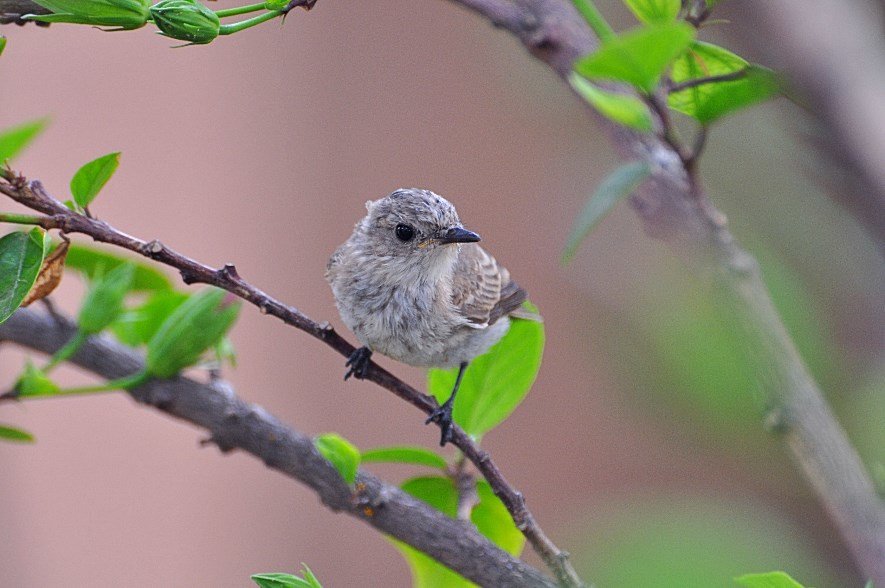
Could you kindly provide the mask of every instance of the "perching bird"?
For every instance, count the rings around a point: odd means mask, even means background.
[[[365,376],[372,353],[377,352],[412,366],[445,368],[459,366],[459,372],[450,397],[425,421],[439,423],[442,432],[441,446],[450,440],[453,404],[467,364],[502,338],[509,328],[509,316],[539,318],[521,308],[527,293],[512,281],[508,271],[478,245],[479,235],[463,228],[453,204],[429,190],[399,189],[382,199],[365,203],[369,214],[357,223],[350,238],[335,251],[327,264],[326,277],[332,289],[342,319],[363,345],[348,358],[345,378]]]

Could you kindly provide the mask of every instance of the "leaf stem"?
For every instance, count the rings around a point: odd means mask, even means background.
[[[25,396],[19,396],[20,399],[44,398],[62,396],[72,396],[131,389],[147,381],[151,377],[143,371],[132,375],[108,381],[102,384],[69,388],[59,390],[43,392]]]
[[[601,42],[605,43],[616,36],[614,31],[602,15],[592,0],[572,0],[574,5]]]
[[[253,12],[264,9],[265,5],[262,1],[262,3],[251,4],[238,7],[214,11],[219,18],[224,18]]]
[[[33,225],[42,226],[46,220],[43,216],[12,213],[0,213],[0,222],[28,225]]]
[[[241,22],[228,25],[221,25],[219,33],[221,35],[227,35],[235,33],[257,25],[282,15],[285,14],[281,11],[270,11],[266,13]]]

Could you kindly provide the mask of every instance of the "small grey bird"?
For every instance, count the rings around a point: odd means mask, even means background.
[[[363,345],[347,359],[345,379],[365,377],[372,353],[377,352],[412,366],[445,368],[459,366],[459,372],[450,397],[425,422],[437,422],[441,428],[441,446],[450,440],[455,396],[468,363],[502,338],[509,328],[509,316],[539,318],[519,308],[528,295],[511,279],[508,271],[478,245],[479,235],[463,228],[453,204],[429,190],[400,189],[379,200],[366,202],[368,214],[357,223],[350,238],[335,251],[327,264],[326,278],[332,289],[342,319]]]

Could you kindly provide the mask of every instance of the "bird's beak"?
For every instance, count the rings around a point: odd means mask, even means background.
[[[440,244],[467,243],[479,242],[481,239],[479,235],[461,227],[453,227],[439,233],[438,241]]]

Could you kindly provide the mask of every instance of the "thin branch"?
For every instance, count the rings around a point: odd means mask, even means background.
[[[418,549],[482,586],[497,586],[554,588],[555,584],[540,572],[496,547],[469,525],[445,515],[363,470],[358,474],[354,489],[347,485],[332,465],[319,455],[309,437],[289,427],[259,406],[245,402],[222,382],[204,384],[186,378],[152,380],[128,392],[136,401],[207,430],[211,441],[224,452],[241,449],[260,459],[269,467],[305,484],[315,491],[322,502],[333,511],[346,513]],[[76,333],[75,325],[28,309],[20,309],[0,327],[0,342],[12,342],[49,354],[54,353]],[[72,358],[73,363],[107,379],[114,379],[141,372],[145,364],[139,355],[106,337],[91,337]]]
[[[630,200],[649,235],[664,240],[693,267],[718,276],[720,286],[735,303],[734,314],[747,331],[746,347],[768,350],[768,371],[760,375],[767,404],[784,416],[784,437],[795,460],[831,516],[864,574],[878,585],[885,585],[885,506],[876,493],[869,476],[811,376],[774,307],[754,259],[741,248],[727,228],[725,218],[710,202],[696,174],[695,161],[689,167],[677,148],[658,135],[637,133],[597,117],[600,124],[612,135],[616,147],[626,158],[646,161],[653,173]],[[514,34],[533,55],[550,66],[562,79],[567,76],[575,59],[593,50],[597,41],[568,0],[448,0],[472,10]],[[819,42],[820,35],[797,32],[790,38],[798,62],[811,45],[825,67],[805,67],[810,81],[822,71],[843,74],[849,71],[870,77],[870,68],[857,69],[842,67],[848,61],[831,52],[826,62],[828,44]],[[862,129],[867,112],[876,112],[876,126],[867,126],[862,136],[869,145],[881,145],[885,134],[876,130],[882,126],[881,91],[863,93],[863,98],[873,98],[852,114],[844,111],[855,99],[842,101],[834,115],[859,123],[845,128]],[[778,12],[782,30],[799,21],[808,22],[809,14],[821,14],[817,6],[828,5],[828,12],[844,12],[845,4],[831,0],[814,0],[816,7],[810,10],[801,0],[790,0],[789,7],[783,2],[764,2],[765,12]],[[860,203],[870,209],[879,236],[885,226],[878,188],[884,185],[885,169],[876,159],[885,149],[863,149],[863,162],[877,193]],[[860,83],[855,75],[851,84],[827,80],[829,95],[844,96],[856,87],[870,88],[869,78]],[[876,39],[876,45],[881,47],[881,33],[863,36]],[[874,70],[879,90],[883,69]],[[862,27],[866,32],[877,20],[873,19]],[[877,61],[884,53],[876,49]],[[695,18],[699,24],[706,13]]]
[[[118,231],[103,221],[75,213],[49,194],[38,181],[29,181],[6,171],[0,181],[0,192],[23,205],[46,215],[45,228],[58,229],[68,234],[79,233],[88,235],[96,241],[118,246],[177,269],[186,284],[204,283],[226,290],[257,307],[262,314],[272,315],[322,341],[347,358],[356,349],[328,325],[317,323],[293,307],[284,304],[242,279],[234,265],[228,264],[219,269],[210,268],[167,247],[157,240],[147,242]],[[508,482],[487,451],[480,449],[462,429],[456,426],[453,430],[452,441],[484,476],[510,513],[514,522],[538,554],[565,586],[581,586],[582,582],[568,561],[567,555],[548,538],[526,506],[524,496]],[[418,391],[376,364],[371,362],[365,378],[380,385],[430,415],[438,406],[435,399]]]
[[[47,14],[52,12],[30,0],[0,0],[0,24],[11,24],[24,25],[29,21],[22,20],[21,17],[27,14]],[[40,26],[45,26],[49,23],[36,23]]]

